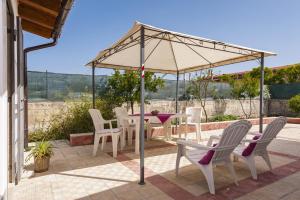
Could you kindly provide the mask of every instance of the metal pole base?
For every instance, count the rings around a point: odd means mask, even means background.
[[[137,184],[142,185],[144,185],[147,184],[143,181],[141,181]]]

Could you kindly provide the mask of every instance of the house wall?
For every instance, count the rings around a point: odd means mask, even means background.
[[[8,182],[9,172],[8,168],[9,164],[9,142],[8,144],[9,138],[9,110],[8,99],[9,95],[8,86],[9,88],[8,82],[9,78],[8,77],[8,72],[7,68],[8,64],[7,39],[7,15],[6,17],[7,9],[7,2],[11,7],[16,18],[17,10],[17,0],[0,0],[0,199],[6,200],[8,198],[7,195]],[[15,67],[16,65],[16,56],[13,61]],[[16,43],[15,48],[16,50]]]

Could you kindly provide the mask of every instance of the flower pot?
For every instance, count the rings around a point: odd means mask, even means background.
[[[49,169],[50,157],[44,157],[42,158],[34,158],[34,171],[38,173],[47,171]]]

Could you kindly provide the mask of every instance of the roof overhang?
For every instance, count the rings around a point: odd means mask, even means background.
[[[258,59],[262,56],[266,57],[277,54],[271,52],[255,49],[218,41],[180,33],[159,28],[138,22],[135,22],[133,26],[125,36],[124,36],[112,46],[99,52],[97,56],[85,65],[104,68],[131,70],[135,70],[139,68],[140,64],[140,51],[141,27],[144,27],[145,53],[145,70],[162,73],[184,73],[189,72],[247,61]]]
[[[46,38],[58,38],[60,34],[62,26],[73,3],[73,0],[18,0],[18,12],[21,19],[22,27],[26,31],[40,36]]]

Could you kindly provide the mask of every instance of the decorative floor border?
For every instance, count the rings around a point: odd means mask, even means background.
[[[295,160],[292,162],[287,164],[273,169],[273,170],[264,172],[258,175],[258,181],[254,180],[250,177],[239,181],[239,187],[234,184],[227,185],[226,187],[220,188],[216,190],[216,195],[212,195],[208,192],[201,195],[197,196],[187,191],[159,174],[156,173],[149,168],[145,167],[145,179],[170,197],[176,200],[195,200],[210,199],[215,200],[234,199],[245,195],[258,189],[273,183],[293,174],[300,171],[300,157],[292,155],[280,153],[279,152],[269,151],[270,154],[287,158]],[[139,175],[139,163],[135,161],[131,158],[124,154],[132,152],[133,151],[128,150],[122,152],[118,155],[116,159],[129,169],[135,173]],[[147,147],[145,150],[175,146],[174,144],[167,143],[169,144],[158,145]]]

